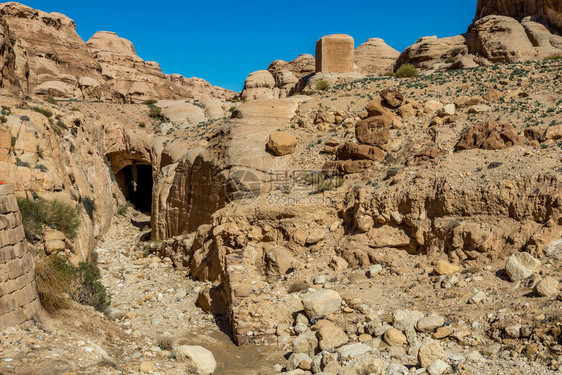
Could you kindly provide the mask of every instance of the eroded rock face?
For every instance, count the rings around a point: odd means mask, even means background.
[[[370,38],[364,43],[357,47],[355,51],[355,62],[358,71],[362,74],[382,74],[388,71],[392,71],[395,63],[401,52],[399,52],[385,43],[383,39],[377,38]]]
[[[79,231],[74,243],[73,254],[81,260],[88,260],[94,245],[96,236],[106,231],[111,221],[115,204],[113,196],[116,191],[116,185],[111,182],[111,172],[104,160],[105,153],[104,132],[102,124],[86,117],[79,112],[66,111],[58,108],[49,108],[59,117],[61,125],[51,125],[45,116],[32,110],[15,108],[17,101],[4,98],[3,105],[11,109],[11,113],[5,116],[7,121],[0,125],[0,174],[4,182],[13,184],[17,196],[30,196],[31,192],[39,197],[47,199],[57,199],[78,207],[81,223]],[[81,200],[89,197],[98,207],[91,218],[82,207]]]
[[[4,26],[4,41],[11,40],[10,45],[6,44],[4,56],[11,56],[8,65],[15,66],[15,77],[23,90],[37,95],[92,100],[107,100],[125,103],[146,99],[211,98],[231,98],[236,94],[231,91],[211,86],[208,82],[197,79],[163,75],[158,63],[145,61],[138,57],[132,43],[111,32],[97,32],[86,44],[76,32],[76,25],[71,19],[59,13],[48,13],[33,9],[21,4],[11,2],[0,4],[0,17],[4,19],[9,28],[9,34]]]
[[[406,49],[398,58],[396,62],[396,67],[406,64],[411,64],[420,68],[430,68],[437,63],[442,62],[449,57],[459,57],[467,54],[468,52],[464,35],[443,38],[437,38],[436,36],[420,38],[416,43]]]
[[[532,58],[536,52],[527,35],[523,26],[513,18],[502,16],[487,16],[477,21],[472,25],[467,42],[468,46],[468,51],[473,54],[480,53],[492,62],[512,62]]]
[[[0,87],[5,88],[10,91],[20,94],[25,94],[29,91],[28,82],[29,68],[27,56],[27,52],[21,46],[17,39],[10,31],[9,26],[3,17],[0,17]]]
[[[261,70],[249,74],[245,82],[241,96],[242,100],[266,100],[280,97],[279,96],[275,89],[275,80],[272,74],[266,70]]]
[[[500,15],[512,17],[520,20],[525,17],[529,16],[544,20],[548,25],[559,32],[562,31],[562,2],[558,0],[553,1],[531,0],[478,0],[475,21],[490,15]]]
[[[173,160],[162,158],[161,164],[157,166],[155,190],[153,201],[152,230],[153,238],[167,238],[196,230],[200,225],[210,223],[213,213],[224,206],[229,200],[256,195],[269,186],[270,170],[283,170],[289,158],[278,158],[266,150],[266,144],[271,133],[284,126],[293,117],[301,99],[286,98],[274,100],[250,101],[238,107],[233,114],[233,118],[225,123],[206,148],[196,148],[182,153]],[[248,191],[235,190],[242,187]]]
[[[467,129],[462,135],[460,140],[455,147],[456,152],[469,149],[478,148],[489,150],[496,150],[523,144],[523,137],[519,136],[511,124],[498,122],[499,121],[491,121],[475,125]]]
[[[11,31],[21,42],[22,47],[28,53],[30,69],[29,83],[32,88],[48,81],[61,81],[61,76],[68,75],[76,77],[88,76],[101,80],[101,67],[89,53],[84,42],[76,33],[75,24],[71,19],[59,13],[48,13],[33,9],[24,5],[16,3],[5,3],[0,5],[0,14],[6,21]]]

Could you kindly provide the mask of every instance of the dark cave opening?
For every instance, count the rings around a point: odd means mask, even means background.
[[[153,181],[151,165],[143,164],[133,164],[123,168],[115,175],[117,183],[127,201],[128,201],[133,205],[135,209],[149,215],[151,214]]]

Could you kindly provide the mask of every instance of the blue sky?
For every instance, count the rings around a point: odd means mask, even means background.
[[[373,37],[382,38],[395,49],[402,51],[420,37],[434,35],[441,37],[456,35],[466,31],[474,16],[477,0],[444,0],[422,1],[418,0],[386,1],[278,1],[159,1],[100,0],[94,1],[58,0],[30,0],[22,2],[31,7],[49,12],[56,11],[67,15],[76,21],[78,34],[86,41],[98,30],[114,31],[120,36],[132,41],[140,57],[144,59],[159,62],[165,74],[179,73],[187,77],[195,76],[206,79],[213,84],[239,91],[246,77],[250,72],[267,68],[268,64],[276,59],[291,60],[303,53],[314,53],[315,42],[325,34],[344,33],[354,37],[356,46]]]

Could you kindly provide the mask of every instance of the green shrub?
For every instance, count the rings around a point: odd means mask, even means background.
[[[5,106],[1,106],[1,111],[0,113],[3,115],[7,116],[11,114],[11,110],[10,107]]]
[[[100,281],[100,270],[92,263],[81,262],[78,267],[71,265],[65,258],[58,254],[53,254],[37,262],[35,272],[37,287],[41,303],[46,310],[50,312],[54,312],[68,306],[68,300],[65,295],[68,293],[73,300],[82,304],[92,306],[98,311],[105,313],[110,305],[111,298],[103,284]]]
[[[64,233],[67,238],[74,238],[77,234],[78,229],[80,225],[80,220],[76,209],[71,205],[56,199],[48,201],[41,199],[35,201],[27,198],[22,198],[17,200],[22,217],[26,239],[31,242],[36,242],[42,238],[44,226],[59,230]]]
[[[92,221],[93,221],[94,217],[94,213],[97,211],[97,207],[94,201],[90,198],[86,197],[82,199],[82,204],[86,212]]]
[[[130,203],[126,203],[119,206],[118,205],[117,211],[117,215],[124,216],[128,213],[128,211],[131,206],[131,204]]]
[[[138,124],[140,128],[142,128],[146,127],[146,124],[143,122],[139,122],[139,124]]]
[[[73,281],[70,287],[70,294],[72,299],[82,304],[92,306],[98,311],[105,313],[110,305],[111,299],[105,287],[100,281],[100,271],[98,267],[91,263],[81,262],[75,270]]]
[[[545,61],[556,61],[562,59],[562,55],[558,54],[557,55],[553,55],[545,57],[544,60]]]
[[[456,57],[450,56],[446,58],[445,61],[447,63],[451,63],[455,62],[458,58]]]
[[[315,86],[317,91],[323,91],[327,90],[330,86],[329,82],[325,80],[319,80],[316,84]]]
[[[20,120],[23,121],[30,121],[30,118],[28,116],[24,115],[22,116],[20,116]]]
[[[154,99],[150,99],[143,101],[143,104],[148,105],[152,105],[157,103],[158,101]]]
[[[410,77],[414,77],[418,76],[418,71],[413,65],[409,64],[405,64],[401,66],[400,67],[396,72],[396,76],[401,78]]]
[[[389,77],[394,77],[395,75],[396,74],[392,71],[388,71],[384,73],[384,76]]]
[[[3,123],[7,123],[8,120],[7,117],[6,117],[3,115],[1,115],[0,118],[0,122]]]
[[[305,176],[304,180],[307,185],[311,185],[313,189],[312,192],[313,194],[336,189],[343,184],[343,178],[337,177],[327,178],[323,173],[319,172],[312,172]]]
[[[43,207],[33,200],[26,198],[19,198],[17,201],[22,217],[22,221],[26,238],[28,241],[33,243],[38,241],[42,238],[43,230],[43,226],[46,221],[46,216]]]
[[[51,104],[56,105],[58,104],[57,100],[52,97],[53,96],[49,96],[45,98],[44,97],[44,101]]]
[[[156,106],[152,106],[150,109],[149,113],[149,117],[154,118],[160,118],[161,116],[162,109],[161,108]]]
[[[52,111],[50,111],[50,110],[38,107],[32,107],[31,109],[37,112],[42,114],[48,118],[51,118],[53,115]]]
[[[74,272],[73,267],[64,258],[57,254],[55,254],[36,262],[35,273],[35,277],[39,298],[42,305],[47,311],[52,313],[68,306],[68,301],[65,295],[69,290],[70,285]]]
[[[71,111],[77,112],[75,111],[79,111],[81,110],[77,107],[73,107],[72,106]]]

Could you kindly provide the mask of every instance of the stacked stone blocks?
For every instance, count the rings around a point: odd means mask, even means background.
[[[0,330],[15,326],[27,327],[31,325],[40,308],[40,304],[34,278],[35,269],[33,257],[27,246],[22,220],[12,185],[0,185]]]

